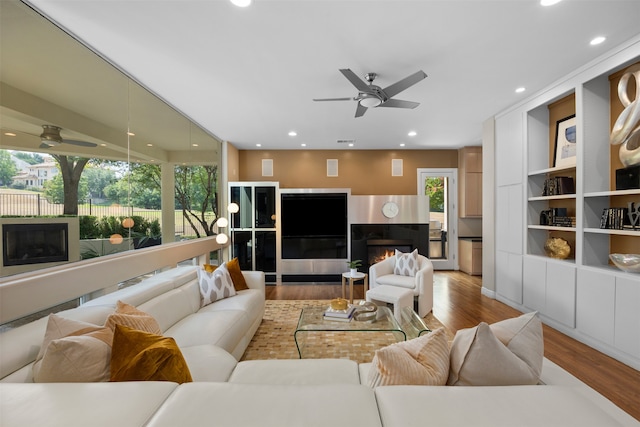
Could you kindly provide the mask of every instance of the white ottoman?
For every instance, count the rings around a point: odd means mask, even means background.
[[[395,286],[381,285],[366,291],[366,300],[372,302],[377,303],[381,302],[388,303],[392,303],[394,306],[394,316],[401,325],[402,319],[402,309],[405,307],[409,307],[413,308],[413,291],[409,289]]]

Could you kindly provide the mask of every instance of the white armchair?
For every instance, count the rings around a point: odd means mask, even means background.
[[[396,259],[394,255],[372,265],[369,269],[369,285],[371,289],[381,285],[396,286],[413,290],[414,296],[418,303],[418,313],[420,317],[424,317],[432,310],[433,304],[433,263],[426,257],[418,254],[418,270],[415,277],[398,275],[394,275],[394,270]]]

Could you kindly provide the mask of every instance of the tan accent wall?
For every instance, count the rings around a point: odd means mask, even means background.
[[[226,143],[227,149],[227,161],[226,168],[227,178],[227,182],[235,181],[239,181],[239,173],[240,169],[239,162],[239,150],[230,143]]]
[[[350,188],[353,195],[417,195],[417,168],[455,168],[458,164],[458,150],[283,150],[241,150],[239,154],[239,181],[278,181],[281,188]],[[338,159],[338,177],[327,177],[327,159]],[[273,159],[273,176],[262,177],[262,159]],[[392,159],[403,159],[403,176],[392,176]],[[229,180],[233,180],[230,173]]]

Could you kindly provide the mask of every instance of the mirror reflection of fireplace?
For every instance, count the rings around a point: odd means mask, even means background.
[[[69,261],[68,242],[68,225],[64,223],[55,223],[51,224],[2,224],[3,252],[3,266],[11,266],[65,261]]]

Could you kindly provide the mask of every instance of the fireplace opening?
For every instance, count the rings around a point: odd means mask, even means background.
[[[10,266],[67,261],[69,260],[68,241],[68,223],[55,223],[53,224],[2,224],[3,252],[3,266]]]
[[[368,265],[370,266],[387,258],[395,255],[395,250],[405,253],[410,253],[413,249],[413,242],[409,240],[375,239],[367,240]]]
[[[411,252],[417,249],[419,254],[429,257],[429,224],[351,224],[351,254],[350,259],[354,260],[361,259],[363,264],[357,271],[368,273],[369,267],[375,263],[373,259],[394,255],[396,248],[402,252]]]

